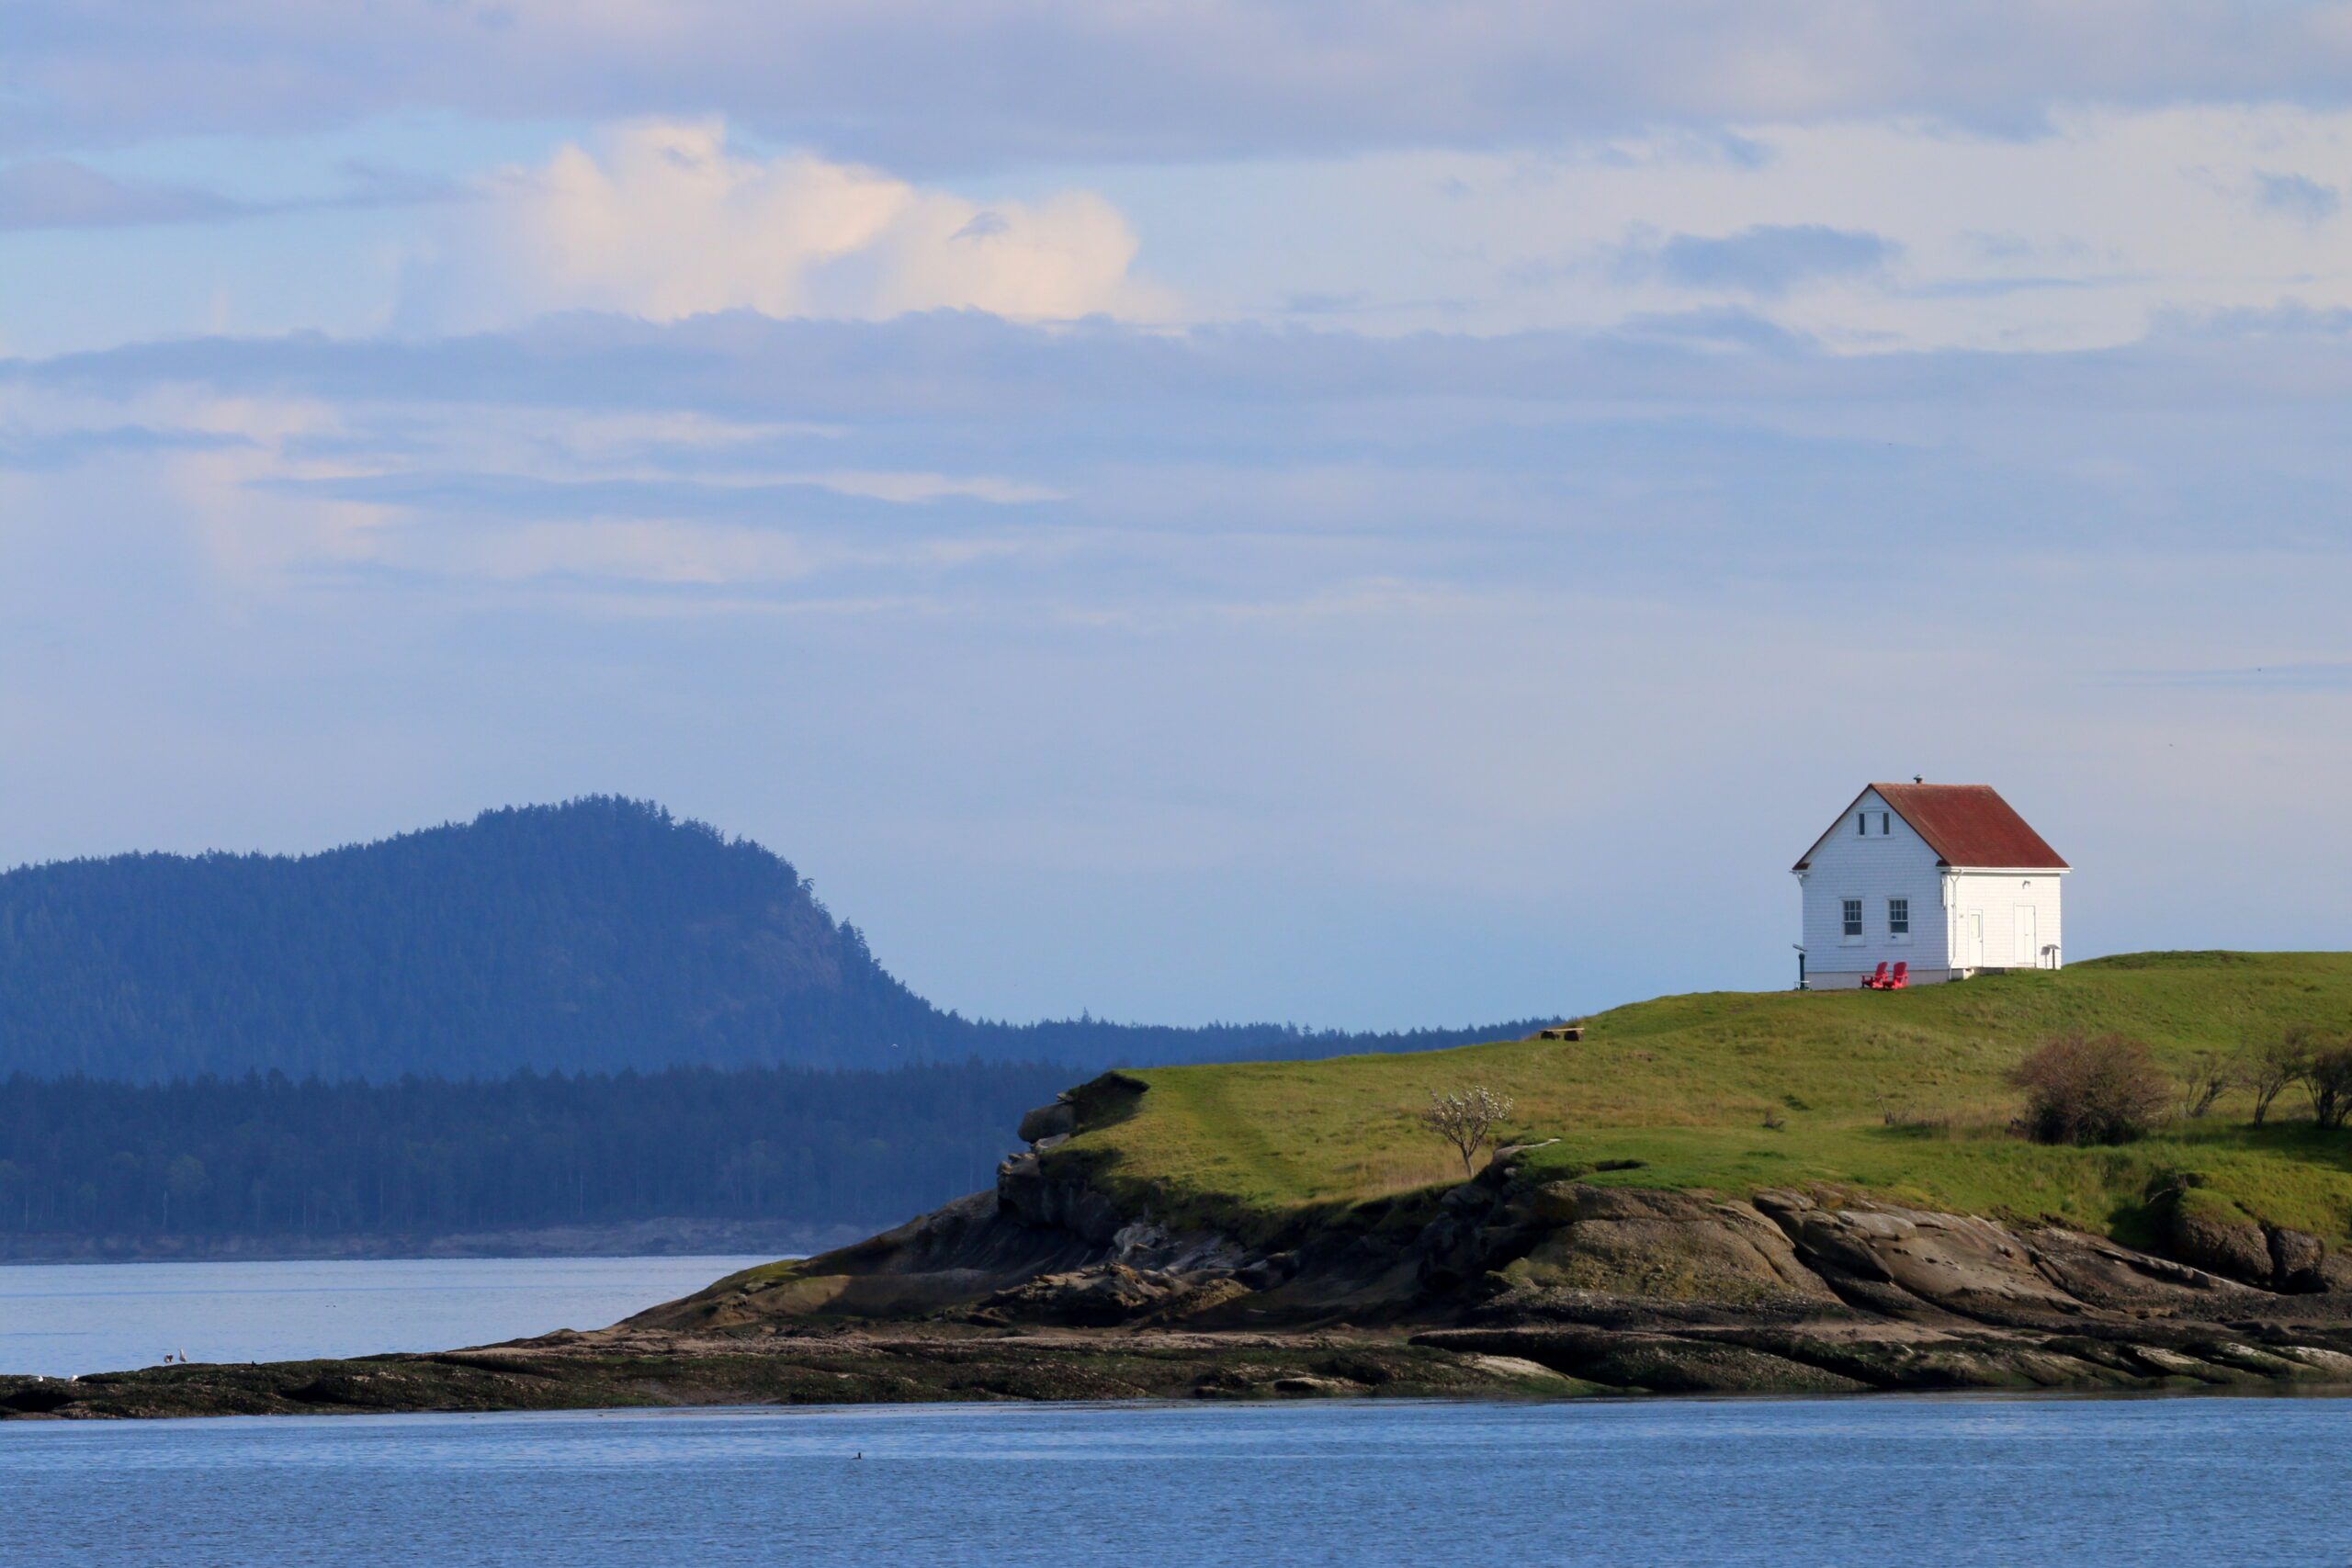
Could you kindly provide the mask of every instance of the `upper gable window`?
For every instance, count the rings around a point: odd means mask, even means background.
[[[1877,832],[1882,836],[1891,835],[1891,813],[1886,811],[1872,812],[1865,810],[1857,815],[1857,835],[1867,836],[1871,832],[1873,818],[1875,819]]]

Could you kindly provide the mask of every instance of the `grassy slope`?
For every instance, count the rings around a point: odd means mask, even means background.
[[[1136,1071],[1151,1086],[1126,1119],[1084,1133],[1058,1156],[1092,1162],[1111,1188],[1170,1218],[1213,1221],[1261,1236],[1313,1216],[1462,1179],[1459,1163],[1412,1120],[1430,1091],[1482,1083],[1515,1097],[1514,1138],[1562,1140],[1532,1157],[1568,1175],[1611,1161],[1640,1161],[1592,1179],[1745,1194],[1761,1188],[1820,1183],[1856,1188],[1928,1206],[2022,1218],[2049,1217],[2129,1241],[2144,1239],[2144,1198],[2152,1179],[2187,1170],[2201,1176],[2209,1201],[2339,1240],[2352,1228],[2352,1135],[2316,1135],[2290,1089],[2264,1130],[2249,1127],[2243,1096],[2227,1097],[2208,1118],[2123,1149],[2049,1149],[2005,1135],[2018,1101],[2003,1077],[2030,1045],[2064,1028],[2125,1032],[2147,1040],[2166,1061],[2275,1033],[2295,1022],[2352,1035],[2352,954],[2167,953],[2129,956],[1899,993],[1712,993],[1660,998],[1595,1016],[1581,1043],[1510,1042],[1423,1054]]]

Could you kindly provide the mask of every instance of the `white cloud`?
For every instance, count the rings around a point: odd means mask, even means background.
[[[1597,328],[1709,306],[1736,307],[1849,351],[1942,347],[2038,351],[2130,344],[2166,317],[2211,311],[2352,306],[2352,224],[2335,203],[2352,160],[2352,111],[2264,106],[2062,112],[2032,138],[1967,132],[1915,118],[1739,124],[1732,131],[1745,154],[1675,131],[1503,152],[1406,152],[1342,160],[1128,173],[1109,187],[1126,211],[1212,210],[1223,218],[1155,243],[1149,260],[1200,317],[1277,316],[1303,298],[1318,321],[1340,299],[1350,326],[1372,332]],[[1282,244],[1235,244],[1236,226],[1264,226],[1279,214]]]
[[[966,191],[802,152],[749,150],[719,122],[633,122],[569,144],[548,132],[526,164],[447,182],[479,199],[379,211],[255,201],[269,221],[84,229],[40,234],[0,257],[0,336],[45,352],[209,330],[372,332],[393,320],[413,333],[503,327],[554,310],[612,310],[662,322],[729,308],[844,321],[957,307],[1031,321],[1100,313],[1150,323],[1306,320],[1364,332],[1587,330],[1695,310],[1736,310],[1849,352],[1941,347],[2037,351],[2129,344],[2165,320],[2210,312],[2352,307],[2351,110],[2268,105],[2060,111],[2031,138],[1967,131],[1914,118],[1737,123],[1707,136],[1674,128],[1481,153],[1425,149],[1343,158],[1092,168]],[[197,169],[154,163],[121,188],[179,189]],[[904,373],[892,395],[903,404],[928,393],[918,373]]]
[[[1779,981],[1788,863],[1842,780],[1896,769],[2000,780],[2086,871],[2080,948],[2336,941],[2352,927],[2341,822],[2280,848],[2213,830],[2245,769],[2324,779],[2352,764],[2342,604],[2352,590],[2340,433],[2346,322],[2288,318],[2090,355],[1819,355],[1793,346],[1701,352],[1675,343],[1035,329],[953,314],[842,325],[742,313],[659,327],[605,319],[432,345],[309,338],[159,344],[1,372],[0,564],[0,660],[41,678],[0,684],[1,792],[24,853],[341,837],[356,799],[379,828],[612,782],[793,843],[865,844],[897,859],[896,895],[812,866],[931,989],[978,1009],[1405,1019],[1534,1010],[1547,987],[1625,992]],[[1072,496],[1050,506],[747,491],[734,478],[763,463],[806,476],[998,474]],[[1660,954],[1585,908],[1589,886],[1624,886],[1636,925],[1702,915],[1690,942]],[[2182,845],[2198,907],[2185,917],[2135,868],[2145,842]],[[1256,957],[1301,930],[1346,984]],[[1791,700],[1846,658],[1845,702]],[[2225,672],[2156,684],[2128,671]]]
[[[774,315],[872,319],[926,310],[971,309],[1026,321],[1147,314],[1159,307],[1155,292],[1128,275],[1138,243],[1121,212],[1092,192],[1067,189],[1034,202],[978,200],[803,152],[760,158],[731,150],[721,123],[647,121],[615,129],[592,148],[568,144],[540,169],[507,171],[487,183],[488,199],[452,215],[437,255],[413,276],[401,310],[406,325],[432,330],[477,329],[568,308],[617,311],[662,321],[741,307]]]

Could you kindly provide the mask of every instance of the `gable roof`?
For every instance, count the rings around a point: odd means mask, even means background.
[[[1939,784],[1877,783],[1867,786],[1855,801],[1874,791],[1926,841],[1945,866],[2064,871],[2072,868],[1991,786],[1980,784]],[[1792,869],[1804,871],[1823,840],[1819,839]],[[1830,832],[1844,822],[1843,812]]]

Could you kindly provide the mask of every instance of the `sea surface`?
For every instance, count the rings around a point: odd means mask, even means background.
[[[123,1563],[602,1564],[764,1562],[1148,1564],[1581,1563],[1884,1564],[2352,1563],[2352,1401],[2290,1397],[2037,1398],[1865,1396],[1542,1403],[1329,1402],[1275,1404],[978,1405],[0,1424],[0,1565]],[[752,1261],[696,1258],[0,1267],[0,1368],[62,1373],[145,1364],[183,1348],[196,1359],[258,1359],[447,1347],[607,1323]]]
[[[0,1424],[0,1561],[15,1565],[145,1563],[524,1564],[762,1563],[1150,1565],[1429,1564],[2341,1564],[2352,1558],[2352,1402],[2311,1398],[2010,1399],[1867,1397],[1535,1404],[1338,1402],[1278,1404],[1008,1405]]]
[[[571,1328],[598,1328],[767,1258],[724,1257],[672,1258],[187,1262],[0,1266],[0,1372],[69,1375],[158,1364],[167,1354],[201,1361],[266,1360],[452,1348]]]

